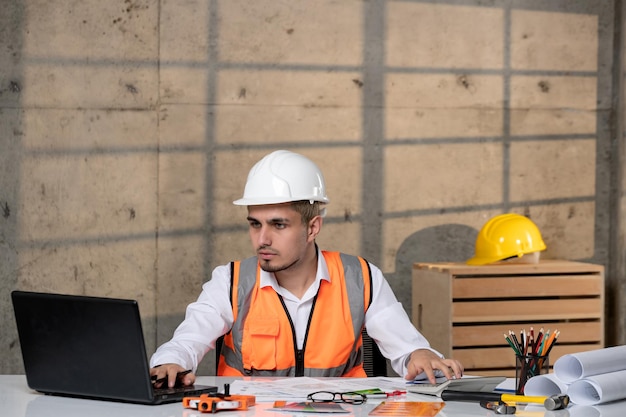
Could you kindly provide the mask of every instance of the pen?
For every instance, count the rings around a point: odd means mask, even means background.
[[[370,399],[382,399],[392,397],[401,396],[406,394],[406,391],[392,391],[394,392],[390,392],[371,394],[365,394],[366,397]]]
[[[402,390],[395,390],[391,392],[386,392],[386,397],[389,397],[406,395],[407,392]]]
[[[407,392],[402,390],[393,390],[395,391],[387,392],[382,392],[368,393],[360,391],[355,391],[358,393],[363,393],[366,397],[371,399],[392,397],[406,395]]]

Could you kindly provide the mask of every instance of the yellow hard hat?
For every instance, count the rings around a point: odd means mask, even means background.
[[[522,215],[510,213],[495,216],[485,223],[478,234],[475,245],[475,256],[465,262],[470,265],[483,265],[514,257],[520,257],[524,255],[545,250],[546,246],[543,240],[540,232],[536,225],[528,218]]]

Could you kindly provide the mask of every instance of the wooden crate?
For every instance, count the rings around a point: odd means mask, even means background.
[[[458,359],[463,363],[467,374],[515,376],[515,357],[512,349],[507,345],[503,335],[513,329],[518,335],[522,329],[528,330],[533,326],[536,334],[540,328],[561,331],[560,336],[550,355],[551,366],[561,355],[605,347],[604,324],[604,269],[601,265],[559,260],[543,260],[536,264],[509,264],[474,266],[458,263],[417,263],[413,265],[412,300],[412,319],[414,324],[428,339],[433,347],[446,356]]]

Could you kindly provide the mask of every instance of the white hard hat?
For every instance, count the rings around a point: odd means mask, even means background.
[[[308,200],[312,203],[316,201],[324,203],[329,202],[326,192],[324,179],[321,171],[314,162],[302,155],[284,150],[278,150],[267,155],[254,165],[248,175],[243,197],[232,203],[236,205],[263,205]]]

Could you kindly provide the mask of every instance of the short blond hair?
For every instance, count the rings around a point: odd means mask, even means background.
[[[308,224],[315,216],[319,216],[321,213],[321,206],[323,203],[316,201],[312,203],[308,200],[304,200],[300,201],[295,201],[291,203],[292,208],[301,215],[301,219],[303,224]]]

